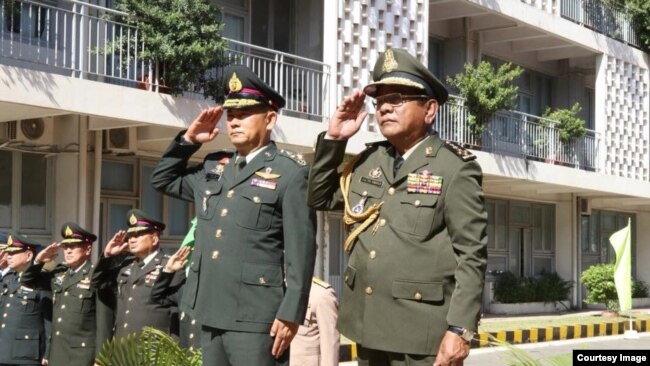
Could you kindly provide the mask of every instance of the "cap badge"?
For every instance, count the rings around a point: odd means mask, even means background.
[[[396,69],[398,68],[398,64],[394,57],[392,49],[388,49],[384,54],[385,57],[383,65],[383,71],[387,73],[391,72]]]
[[[7,240],[7,245],[11,246],[13,243],[13,241],[12,236],[9,236]]]
[[[131,225],[135,225],[137,223],[137,219],[135,215],[133,213],[130,217],[129,222]]]
[[[73,234],[73,232],[69,226],[66,226],[65,232],[65,236],[72,236]]]
[[[238,92],[242,89],[242,85],[241,80],[237,77],[236,73],[233,73],[233,74],[229,81],[229,86],[230,92]]]

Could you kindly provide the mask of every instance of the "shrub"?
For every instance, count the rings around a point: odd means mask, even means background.
[[[577,102],[569,109],[562,108],[553,110],[549,107],[546,108],[542,115],[544,117],[555,120],[559,122],[556,126],[559,132],[559,139],[564,143],[570,142],[571,139],[584,136],[586,132],[585,121],[577,116],[583,108]]]
[[[580,279],[582,283],[588,291],[588,296],[584,300],[588,304],[605,303],[607,310],[615,310],[619,309],[618,298],[614,280],[614,264],[598,264],[590,267],[583,271]]]
[[[634,280],[632,284],[632,297],[635,298],[642,298],[649,297],[649,291],[647,283],[643,281]]]
[[[539,277],[535,278],[519,277],[510,272],[504,272],[497,277],[494,288],[494,300],[503,303],[543,302],[556,302],[566,300],[573,285],[571,281],[565,281],[556,273],[542,273]]]

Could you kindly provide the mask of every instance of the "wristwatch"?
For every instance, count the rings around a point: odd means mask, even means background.
[[[475,334],[475,332],[468,330],[468,329],[456,326],[451,326],[451,324],[448,328],[448,331],[450,331],[458,335],[466,341],[469,342],[474,338]]]

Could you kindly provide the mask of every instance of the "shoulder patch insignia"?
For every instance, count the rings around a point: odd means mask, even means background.
[[[313,277],[313,283],[326,289],[332,287],[331,284],[330,284],[319,278],[315,277]]]
[[[294,152],[290,150],[282,149],[278,150],[279,155],[285,156],[289,158],[301,166],[305,166],[307,164],[306,163],[302,154]]]
[[[462,160],[467,162],[468,161],[475,160],[477,157],[468,150],[464,148],[458,144],[454,142],[446,140],[444,146],[449,150],[456,155]]]

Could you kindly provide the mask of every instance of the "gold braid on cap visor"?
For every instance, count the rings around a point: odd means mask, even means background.
[[[373,204],[364,211],[358,214],[355,214],[350,207],[348,197],[351,174],[355,164],[359,159],[361,155],[357,155],[346,165],[340,178],[340,185],[342,190],[344,201],[344,214],[343,218],[345,231],[349,234],[344,243],[344,249],[347,254],[350,254],[353,248],[354,240],[376,220],[380,213],[380,209],[384,202],[381,202]],[[357,228],[350,233],[350,226],[361,221],[364,221]]]

